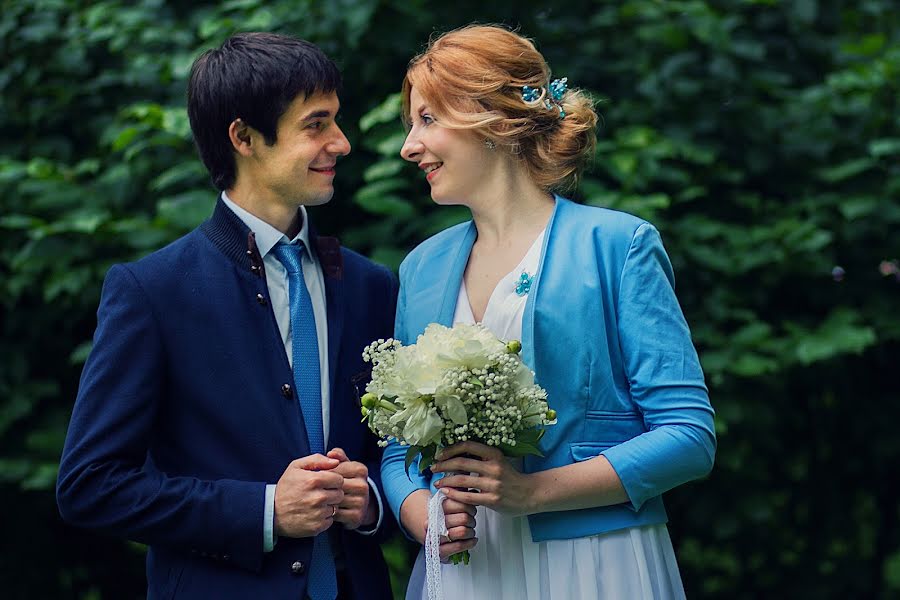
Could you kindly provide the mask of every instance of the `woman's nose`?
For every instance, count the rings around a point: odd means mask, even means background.
[[[407,161],[416,162],[421,154],[423,149],[423,145],[419,140],[414,130],[411,130],[408,134],[400,151],[401,157]]]

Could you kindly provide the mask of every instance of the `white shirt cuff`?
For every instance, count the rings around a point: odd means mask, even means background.
[[[266,487],[265,497],[264,518],[264,524],[263,535],[264,533],[263,548],[263,552],[271,552],[274,548],[275,544],[274,523],[275,484],[268,484]]]
[[[378,508],[378,514],[376,522],[368,529],[361,527],[356,530],[360,535],[374,535],[379,529],[382,523],[383,517],[383,504],[382,499],[378,490],[371,478],[367,478],[370,489],[377,502]]]

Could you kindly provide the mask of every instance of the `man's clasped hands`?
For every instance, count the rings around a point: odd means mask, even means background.
[[[343,449],[337,448],[328,451],[327,455],[314,454],[292,461],[279,479],[275,490],[274,529],[276,535],[296,538],[314,536],[328,529],[334,522],[339,522],[351,530],[374,523],[377,519],[376,508],[369,501],[368,468],[363,464],[349,459]]]

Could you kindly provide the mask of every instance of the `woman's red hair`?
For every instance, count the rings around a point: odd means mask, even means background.
[[[562,120],[557,106],[548,109],[543,104],[529,105],[522,99],[522,86],[547,89],[551,71],[531,41],[503,27],[488,25],[470,25],[442,35],[431,42],[425,51],[411,60],[402,86],[403,118],[408,123],[410,112],[410,93],[413,86],[425,98],[441,126],[470,130],[491,140],[522,160],[531,178],[539,187],[549,190],[565,190],[574,187],[585,163],[593,154],[596,138],[597,115],[588,96],[577,90],[567,90],[561,101],[565,116]]]

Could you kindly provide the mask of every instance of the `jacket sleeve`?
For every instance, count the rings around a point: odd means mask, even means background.
[[[367,434],[368,442],[366,446],[366,455],[363,461],[368,470],[370,480],[376,489],[377,498],[369,499],[379,504],[379,524],[375,530],[370,530],[365,527],[360,528],[357,533],[373,536],[379,543],[387,541],[394,532],[394,519],[387,514],[388,508],[381,469],[383,451],[377,444],[374,434]],[[398,282],[394,274],[385,269],[384,281],[386,290],[383,305],[384,309],[382,322],[377,337],[382,338],[390,337],[394,324],[398,291]]]
[[[391,441],[384,451],[381,466],[381,479],[387,501],[398,524],[402,525],[400,519],[400,508],[407,497],[416,490],[429,488],[429,477],[419,473],[417,459],[407,470],[405,466],[405,458],[408,447],[402,446],[395,441]],[[400,267],[400,287],[397,303],[395,323],[394,338],[406,343],[408,336],[406,329],[406,310],[405,281],[410,267],[408,258]]]
[[[381,474],[384,492],[396,522],[402,526],[400,519],[400,509],[407,496],[420,489],[429,489],[430,481],[428,476],[418,472],[418,458],[411,464],[408,471],[405,467],[405,458],[408,448],[392,440],[385,449],[381,465]]]
[[[57,500],[62,517],[69,523],[150,544],[171,546],[256,571],[261,568],[263,553],[263,515],[265,500],[265,483],[223,479],[214,481],[182,476],[170,476],[156,469],[148,453],[157,427],[166,425],[160,422],[160,405],[166,391],[167,369],[163,342],[154,311],[141,286],[127,266],[117,265],[110,270],[104,283],[93,347],[83,372],[61,460],[57,486]]]
[[[639,510],[645,501],[686,482],[706,475],[712,469],[716,445],[713,414],[698,357],[691,340],[690,333],[674,292],[674,278],[671,266],[657,231],[651,224],[643,223],[635,232],[621,274],[617,307],[618,332],[624,365],[632,399],[641,413],[648,431],[603,452],[619,476],[635,510]]]

